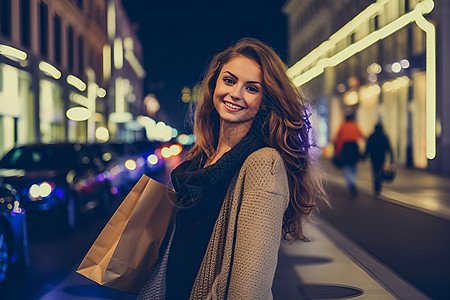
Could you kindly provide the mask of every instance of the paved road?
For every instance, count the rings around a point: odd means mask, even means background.
[[[109,219],[109,216],[95,214],[84,217],[81,227],[74,233],[63,232],[56,228],[45,227],[44,230],[38,222],[29,222],[30,227],[29,244],[29,259],[30,263],[27,276],[23,278],[15,278],[6,284],[6,286],[0,289],[0,300],[26,300],[41,299],[43,295],[54,287],[69,274],[74,272],[83,257],[87,252]],[[110,299],[118,299],[120,293],[102,287],[96,288],[94,292],[91,286],[87,286],[87,290],[79,289],[75,291],[68,291],[68,293],[87,293],[91,295],[97,295],[97,298]],[[161,172],[151,176],[156,180],[165,183],[169,180],[168,173]],[[119,205],[120,200],[124,198],[123,194],[115,199],[115,206]],[[177,163],[177,161],[170,160],[170,164]]]
[[[81,255],[87,251],[107,221],[106,217],[102,218],[98,217],[87,220],[82,228],[75,233],[69,234],[55,231],[51,232],[36,231],[29,238],[29,257],[30,263],[28,273],[25,278],[10,281],[3,289],[0,289],[0,299],[5,300],[9,299],[13,300],[22,300],[39,299],[39,296],[45,288],[51,286],[53,282],[57,281],[66,275],[80,259]]]
[[[366,193],[360,192],[356,198],[349,197],[349,192],[340,185],[330,183],[328,187],[330,197],[333,205],[333,209],[323,208],[320,216],[337,229],[349,237],[392,269],[405,279],[415,285],[426,294],[434,299],[450,299],[450,260],[449,256],[450,242],[450,221],[415,210],[384,201]]]

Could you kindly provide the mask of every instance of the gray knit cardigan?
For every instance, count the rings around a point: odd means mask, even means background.
[[[260,300],[272,299],[271,289],[276,267],[281,238],[282,220],[289,201],[289,190],[287,176],[283,161],[279,153],[274,148],[262,148],[249,155],[238,173],[231,182],[214,227],[208,246],[193,287],[190,299],[256,299]],[[153,270],[149,280],[140,293],[138,300],[150,299],[155,300],[165,299],[165,275],[170,245],[169,241],[169,246]],[[173,237],[173,227],[169,231]]]
[[[228,189],[205,254],[191,293],[191,299],[246,299],[272,299],[272,284],[276,267],[281,238],[283,216],[289,201],[289,190],[286,170],[281,156],[275,149],[266,147],[252,153],[245,161],[239,172],[233,179]]]

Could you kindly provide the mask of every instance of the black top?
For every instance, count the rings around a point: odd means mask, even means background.
[[[253,152],[267,145],[264,141],[261,125],[266,115],[261,112],[254,119],[251,130],[237,145],[223,155],[216,163],[205,168],[206,155],[202,154],[192,160],[186,161],[179,165],[171,174],[172,183],[178,195],[180,209],[177,214],[175,231],[169,254],[166,276],[166,299],[189,299],[190,294],[207,247],[214,225],[219,213],[226,193],[232,179],[239,170],[247,157]]]

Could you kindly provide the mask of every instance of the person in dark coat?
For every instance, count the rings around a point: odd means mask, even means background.
[[[374,132],[370,136],[367,143],[364,158],[369,156],[371,161],[373,177],[373,187],[375,195],[379,195],[381,191],[382,185],[383,167],[385,163],[386,153],[389,153],[390,157],[390,162],[393,163],[393,152],[388,138],[383,131],[383,127],[380,121],[375,127]]]

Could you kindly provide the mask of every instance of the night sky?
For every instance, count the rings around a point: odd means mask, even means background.
[[[166,115],[160,115],[169,125],[177,127],[181,131],[189,131],[185,124],[187,105],[181,101],[181,91],[184,86],[192,87],[201,80],[202,75],[209,61],[214,54],[225,49],[240,38],[248,36],[257,38],[271,45],[285,62],[287,58],[287,19],[280,9],[286,0],[264,0],[194,1],[134,0],[121,0],[130,18],[131,22],[136,24],[138,36],[142,43],[144,51],[144,67],[147,73],[144,90],[145,94],[151,92],[155,93]]]

